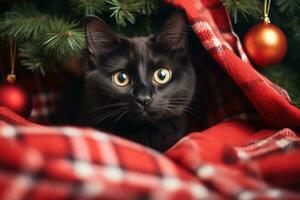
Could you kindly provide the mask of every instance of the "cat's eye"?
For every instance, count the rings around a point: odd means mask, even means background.
[[[112,79],[115,84],[122,87],[127,86],[130,82],[130,78],[128,74],[126,72],[122,71],[119,71],[117,72],[112,75]]]
[[[172,73],[169,69],[163,68],[161,68],[157,70],[154,73],[153,77],[153,81],[158,84],[164,84],[170,81],[172,77]]]

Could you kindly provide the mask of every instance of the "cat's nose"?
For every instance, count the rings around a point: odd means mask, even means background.
[[[135,98],[136,103],[140,105],[141,106],[145,107],[145,106],[149,105],[149,104],[152,100],[151,96],[149,95],[140,95]]]

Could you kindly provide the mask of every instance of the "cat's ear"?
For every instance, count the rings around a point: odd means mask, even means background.
[[[117,36],[107,24],[97,17],[95,16],[87,16],[85,22],[85,27],[86,41],[87,49],[91,55],[103,55],[109,52],[118,44],[119,40],[118,36]]]
[[[187,20],[183,11],[179,10],[172,14],[171,16],[163,26],[159,32],[154,36],[156,42],[160,43],[161,44],[169,49],[175,50],[179,50],[186,49],[188,40],[188,24]]]

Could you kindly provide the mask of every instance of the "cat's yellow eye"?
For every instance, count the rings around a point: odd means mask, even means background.
[[[117,72],[112,75],[112,79],[115,84],[121,87],[127,86],[130,82],[130,78],[128,74],[126,72],[122,71],[119,71]]]
[[[172,73],[169,69],[163,68],[159,68],[159,69],[155,71],[153,77],[153,81],[158,84],[165,84],[170,81],[172,77]]]

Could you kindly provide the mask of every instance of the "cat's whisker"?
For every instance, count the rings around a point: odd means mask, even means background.
[[[171,101],[176,100],[200,100],[204,98],[202,96],[198,97],[196,96],[192,96],[194,97],[180,97],[172,99],[168,99]]]
[[[101,115],[95,119],[94,120],[96,124],[97,124],[105,120],[108,120],[116,116],[122,112],[124,111],[120,110],[114,110],[109,112],[108,112]]]
[[[179,99],[172,99],[168,101],[171,103],[169,104],[179,106],[184,103],[185,103],[185,101],[186,99],[183,100]],[[199,105],[197,105],[193,102],[192,102],[186,107],[191,108],[192,108],[199,112],[199,111],[203,110],[203,106]]]
[[[114,119],[112,123],[111,129],[113,129],[121,119],[121,118],[125,116],[127,112],[126,111],[122,111],[119,115],[118,113],[119,116]]]
[[[187,110],[194,112],[199,112],[199,110],[198,109],[202,107],[193,107],[190,105],[186,107],[179,105],[175,105],[177,104],[173,105],[174,106],[186,109]]]
[[[123,106],[127,106],[126,105],[125,103],[116,103],[114,104],[110,104],[103,106],[98,107],[92,110],[91,112],[95,112],[101,110],[111,108],[121,106],[119,107]]]
[[[111,114],[96,121],[96,124],[99,124],[101,122],[114,120],[112,119],[120,113],[120,112],[116,113],[111,113]]]
[[[172,109],[176,109],[187,113],[193,116],[202,121],[203,121],[205,120],[198,115],[192,110],[187,107],[179,106],[171,105],[167,105],[165,106]]]
[[[169,101],[179,101],[177,100],[181,101],[188,100],[193,100],[193,98],[187,98],[189,97],[185,98],[179,98],[173,99],[169,99]]]
[[[106,118],[108,117],[113,113],[115,112],[113,111],[109,111],[111,112],[107,112],[102,114],[98,116],[91,120],[97,124],[98,123],[101,121],[102,121]]]
[[[190,104],[186,107],[189,108],[194,109],[194,110],[199,112],[200,111],[203,109],[203,106],[192,104]],[[181,105],[176,103],[182,103],[180,102],[172,102],[171,106],[172,105],[179,106]]]
[[[202,108],[189,104],[198,98],[195,94],[197,84],[195,71],[189,59],[188,52],[188,31],[191,27],[183,14],[176,13],[168,21],[156,35],[154,41],[152,36],[127,38],[128,37],[120,37],[111,30],[108,25],[104,24],[101,20],[91,18],[86,25],[87,53],[88,64],[91,65],[85,79],[88,92],[85,98],[92,101],[87,101],[86,109],[89,109],[89,114],[97,128],[102,128],[122,136],[126,136],[128,132],[134,136],[129,139],[136,140],[143,144],[162,150],[171,145],[175,141],[175,137],[183,136],[186,128],[186,123],[182,123],[183,128],[179,128],[173,124],[185,122],[187,113],[191,116]],[[172,73],[178,77],[176,81],[169,82],[172,77]],[[131,57],[142,57],[145,62],[141,62]],[[151,96],[151,103],[148,102],[146,98],[139,98],[145,96]],[[142,81],[154,79],[157,84],[154,85],[151,81]],[[159,134],[151,133],[156,131],[159,130]],[[164,52],[171,51],[172,55]],[[165,85],[160,88],[159,85]],[[157,113],[151,113],[156,110]]]
[[[125,120],[126,123],[128,123],[130,118],[132,115],[133,114],[129,112],[126,119]]]

